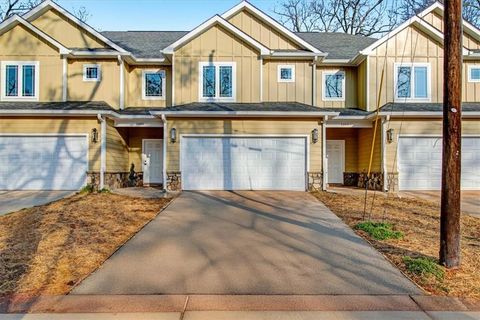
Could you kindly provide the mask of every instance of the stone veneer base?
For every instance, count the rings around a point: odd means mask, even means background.
[[[383,191],[384,180],[383,177],[384,177],[383,173],[379,172],[371,172],[370,176],[370,180],[368,182],[368,189],[370,190],[374,190]],[[357,186],[361,188],[365,188],[366,183],[367,173],[363,172],[359,174]]]
[[[167,191],[181,191],[182,187],[181,180],[181,172],[177,171],[169,171],[171,172],[167,172],[166,187]]]
[[[321,172],[309,172],[308,175],[308,190],[311,191],[321,191],[323,186],[323,173]]]
[[[105,188],[112,189],[131,187],[139,187],[143,186],[143,173],[137,173],[137,179],[134,181],[129,180],[130,172],[106,172],[104,177],[105,181],[104,182]],[[93,186],[95,190],[99,190],[100,184],[100,172],[87,172],[87,184]]]

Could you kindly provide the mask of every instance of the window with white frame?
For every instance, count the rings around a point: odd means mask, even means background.
[[[97,82],[101,80],[101,68],[99,64],[87,64],[83,65],[83,81],[88,81]]]
[[[39,62],[13,62],[3,61],[1,67],[1,83],[0,88],[2,88],[1,96],[3,101],[13,100],[36,101],[38,100],[39,70]]]
[[[322,84],[323,101],[345,101],[345,72],[340,70],[333,70],[331,71],[324,71],[322,74],[323,79]]]
[[[200,62],[199,67],[199,101],[220,101],[231,102],[235,101],[236,91],[236,62]]]
[[[431,98],[430,93],[430,64],[420,63],[412,63],[408,64],[395,64],[395,101],[430,101]]]
[[[165,90],[166,84],[165,75],[166,75],[164,70],[144,70],[142,74],[142,98],[145,100],[165,100]]]
[[[278,82],[295,82],[295,66],[293,65],[279,65],[278,68]]]
[[[470,65],[468,69],[468,78],[469,82],[480,82],[480,65]]]

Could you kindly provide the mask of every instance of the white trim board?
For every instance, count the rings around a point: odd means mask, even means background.
[[[40,81],[40,61],[0,61],[0,79],[1,83],[0,88],[1,88],[0,101],[15,102],[35,102],[39,101],[40,91],[39,93],[40,87],[39,83]],[[23,84],[23,66],[35,66],[34,84],[35,96],[22,96]],[[5,91],[6,75],[6,66],[11,65],[17,66],[17,77],[18,81],[17,86],[17,96],[7,96]]]

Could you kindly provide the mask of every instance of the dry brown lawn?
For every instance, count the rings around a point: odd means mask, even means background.
[[[150,221],[169,203],[170,199],[147,199],[133,198],[106,193],[98,194],[80,194],[46,205],[22,210],[0,218],[0,296],[16,294],[35,295],[45,294],[52,295],[59,295],[68,293],[74,285],[86,277],[97,268],[118,248]]]
[[[462,265],[460,269],[453,271],[446,271],[444,280],[438,280],[434,277],[422,277],[408,271],[403,261],[403,256],[420,257],[430,257],[438,260],[439,240],[439,222],[440,210],[437,204],[425,200],[408,198],[400,198],[392,196],[386,197],[377,193],[373,202],[374,193],[369,191],[367,213],[371,211],[371,220],[394,223],[395,229],[404,233],[403,239],[394,240],[376,241],[361,231],[356,232],[366,239],[378,250],[408,276],[427,291],[436,295],[445,295],[479,299],[480,295],[480,219],[469,216],[463,214],[461,223],[462,233]],[[328,192],[319,192],[313,194],[350,226],[353,227],[362,220],[364,204],[364,196],[358,193],[346,194],[336,194]]]

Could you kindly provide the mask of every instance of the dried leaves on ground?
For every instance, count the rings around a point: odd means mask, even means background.
[[[106,193],[98,194],[80,194],[46,205],[23,210],[0,217],[0,296],[15,294],[37,295],[41,294],[58,295],[68,293],[73,286],[96,269],[117,249],[157,215],[171,199],[148,199],[134,198]]]
[[[392,223],[395,229],[403,233],[403,237],[399,239],[380,240],[374,240],[363,231],[357,230],[360,235],[366,239],[377,249],[413,280],[427,291],[433,294],[475,298],[480,298],[480,218],[462,215],[461,227],[462,231],[462,267],[457,270],[446,270],[442,280],[435,277],[426,277],[410,272],[407,268],[404,260],[406,256],[414,258],[424,257],[438,261],[440,218],[440,209],[438,204],[426,200],[409,198],[400,198],[392,195],[387,197],[378,193],[369,192],[367,199],[367,216],[371,211],[371,220],[375,221]],[[325,192],[319,192],[313,194],[350,226],[353,227],[363,220],[364,204],[364,198],[363,193],[355,192],[348,194]]]

